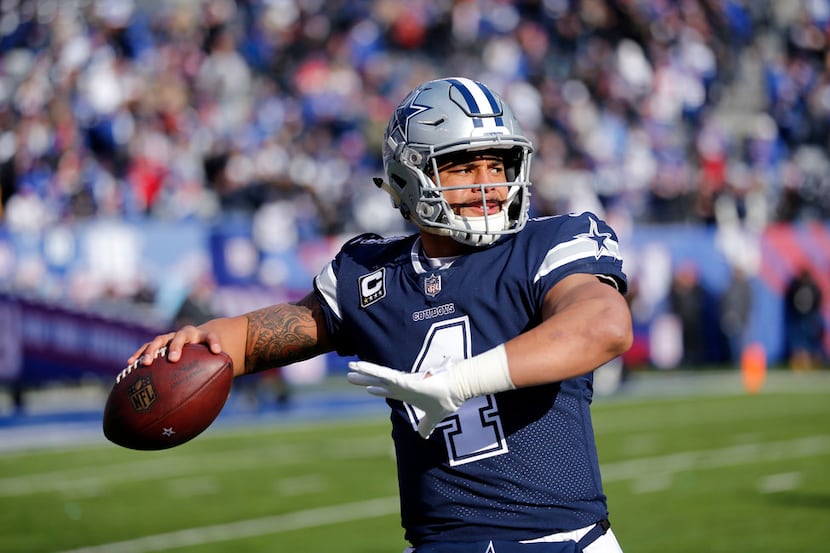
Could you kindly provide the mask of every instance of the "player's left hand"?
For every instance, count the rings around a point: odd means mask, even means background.
[[[352,384],[365,386],[369,394],[403,401],[419,408],[425,413],[418,425],[418,432],[424,438],[428,438],[437,424],[447,416],[455,412],[464,401],[452,376],[451,369],[442,369],[423,372],[407,373],[365,361],[349,362],[350,371],[347,375],[347,380]]]

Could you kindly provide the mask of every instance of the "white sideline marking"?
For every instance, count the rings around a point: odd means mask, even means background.
[[[793,490],[797,488],[801,480],[801,475],[798,471],[765,476],[760,482],[759,487],[759,492],[770,494]]]
[[[627,480],[634,480],[651,475],[666,475],[689,470],[700,470],[794,459],[830,453],[830,435],[820,435],[792,440],[764,443],[751,443],[711,450],[692,451],[660,456],[639,458],[611,463],[601,463],[601,471],[604,482]]]
[[[275,491],[281,496],[298,496],[324,492],[327,488],[325,481],[320,474],[305,475],[277,480],[274,485]]]
[[[74,468],[12,477],[0,478],[0,497],[20,496],[41,493],[59,492],[66,494],[86,493],[89,489],[100,489],[117,483],[158,480],[192,475],[194,458],[191,454],[180,457],[168,457],[152,456],[144,460],[97,467],[91,470],[87,468]],[[307,447],[282,445],[268,448],[257,448],[258,456],[240,456],[241,447],[232,451],[199,456],[198,462],[202,471],[215,473],[232,472],[248,468],[253,469],[266,465],[271,466],[301,463],[315,452]],[[364,458],[386,453],[390,450],[387,437],[370,440],[351,440],[348,445],[336,440],[328,445],[327,456],[336,459],[343,458],[347,459]]]
[[[399,512],[399,499],[395,496],[347,504],[317,508],[274,516],[216,525],[194,528],[147,536],[140,538],[65,551],[60,553],[144,553],[265,535],[285,531],[309,528],[373,517],[383,516]]]
[[[178,498],[199,496],[204,495],[211,495],[219,492],[220,486],[217,478],[209,476],[195,476],[195,477],[176,479],[169,482],[165,485],[169,496]]]

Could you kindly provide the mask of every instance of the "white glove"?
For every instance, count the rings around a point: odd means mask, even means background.
[[[453,384],[449,370],[408,373],[368,362],[360,361],[348,363],[352,371],[347,374],[347,380],[353,384],[365,386],[369,394],[403,401],[419,408],[425,413],[418,425],[418,430],[422,437],[427,438],[438,423],[458,409],[465,400]]]
[[[407,373],[365,361],[350,362],[347,380],[353,384],[365,386],[369,394],[403,401],[421,409],[425,413],[418,425],[419,434],[424,438],[428,438],[437,424],[446,417],[456,411],[467,399],[480,395],[499,392],[516,388],[510,378],[506,355],[503,345],[449,367],[413,373]]]

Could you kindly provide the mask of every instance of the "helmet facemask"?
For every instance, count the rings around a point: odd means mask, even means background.
[[[456,186],[445,185],[441,181],[439,168],[446,163],[447,158],[457,158],[459,155],[447,154],[429,156],[427,170],[411,167],[412,171],[419,173],[420,193],[416,209],[419,226],[427,232],[451,237],[460,243],[476,246],[487,246],[503,235],[518,232],[526,223],[528,208],[527,179],[517,179],[518,175],[524,175],[521,149],[517,147],[513,149],[491,148],[480,150],[461,149],[455,152],[470,158],[495,156],[504,161],[506,180],[502,182],[475,183]],[[483,216],[466,216],[456,213],[445,197],[444,192],[462,189],[475,190],[480,198]],[[507,194],[497,213],[488,214],[487,191],[494,188],[507,188]]]

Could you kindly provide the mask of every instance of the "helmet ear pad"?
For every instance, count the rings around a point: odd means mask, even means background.
[[[405,219],[410,220],[413,212],[418,206],[421,192],[420,191],[417,177],[410,168],[395,159],[391,159],[387,164],[387,174],[389,178],[389,184],[396,193],[397,197],[393,196],[393,200],[394,206],[400,210],[402,215]]]
[[[391,184],[396,191],[399,199],[395,206],[398,207],[405,219],[414,220],[416,224],[422,221],[433,222],[437,221],[441,218],[443,198],[436,184],[422,171],[400,162],[393,160],[388,163],[387,168]]]
[[[504,154],[505,175],[507,182],[514,182],[518,177],[520,173],[522,165],[522,160],[524,153],[522,149],[518,147],[514,147]]]

